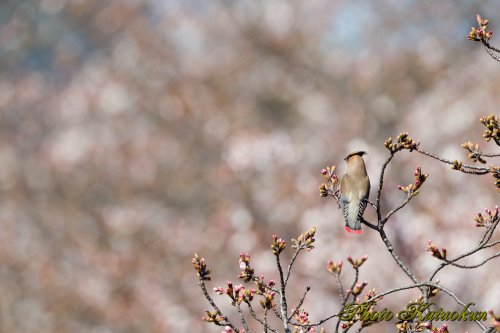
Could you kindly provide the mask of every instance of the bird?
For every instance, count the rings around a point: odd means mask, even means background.
[[[358,234],[362,234],[361,223],[362,217],[367,205],[370,189],[370,182],[362,156],[367,153],[363,151],[360,151],[351,153],[344,159],[347,163],[347,172],[342,176],[340,186],[340,200],[345,222],[345,230],[350,233]]]

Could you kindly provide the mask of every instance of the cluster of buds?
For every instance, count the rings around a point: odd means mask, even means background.
[[[494,116],[496,115],[491,114],[490,116],[480,118],[480,121],[486,128],[485,134],[483,136],[486,140],[488,143],[492,138],[496,143],[498,145],[500,145],[500,129],[498,121],[498,117]]]
[[[497,189],[497,192],[500,192],[500,167],[490,166],[490,172],[492,175],[495,181],[495,185]]]
[[[345,332],[349,329],[354,325],[356,321],[354,320],[349,320],[351,321],[346,321],[341,324],[341,327],[344,331]]]
[[[433,240],[429,240],[427,250],[428,251],[435,257],[441,260],[446,260],[447,251],[446,248],[442,248],[440,251],[437,247],[432,241]]]
[[[487,162],[486,160],[482,158],[481,152],[479,150],[479,145],[477,144],[473,144],[473,143],[469,141],[467,142],[462,144],[461,147],[465,149],[469,152],[468,157],[470,159],[474,162],[479,162],[483,164]]]
[[[396,142],[393,142],[392,138],[388,138],[384,143],[385,147],[392,153],[394,153],[401,150],[406,149],[410,150],[410,152],[417,148],[418,144],[420,143],[415,141],[409,136],[408,132],[403,132],[398,135],[396,139]]]
[[[452,169],[454,170],[463,171],[464,169],[463,167],[463,163],[457,160],[453,160],[452,163]]]
[[[496,205],[493,211],[487,208],[485,208],[485,210],[486,216],[484,216],[480,213],[477,214],[474,218],[477,227],[486,227],[488,228],[492,226],[498,222],[500,218],[499,217],[499,209]]]
[[[340,274],[342,270],[343,262],[342,260],[337,263],[336,263],[331,260],[329,261],[328,262],[326,268],[329,273],[336,276],[340,275]]]
[[[261,295],[272,288],[276,284],[275,280],[269,280],[267,284],[265,283],[264,276],[262,275],[259,276],[261,277],[254,277],[254,279],[253,279],[257,286],[257,294]]]
[[[487,25],[489,24],[489,20],[487,19],[482,19],[480,15],[478,13],[477,15],[477,19],[478,27],[471,27],[471,30],[468,35],[468,39],[473,41],[477,41],[486,42],[490,39],[493,34],[493,30],[487,31]]]
[[[240,271],[241,269],[239,276],[238,274],[238,278],[242,279],[246,282],[247,282],[253,279],[254,275],[254,269],[251,267],[250,262],[250,255],[247,253],[240,253],[239,263]]]
[[[203,318],[202,316],[202,320],[208,322],[212,322],[216,324],[217,325],[221,325],[226,319],[226,318],[222,316],[216,311],[210,312],[212,311],[206,310],[205,311],[206,314]]]
[[[398,333],[417,332],[422,332],[426,331],[437,332],[437,329],[427,322],[412,322],[404,321],[397,324],[396,323],[396,327],[398,331]]]
[[[414,183],[404,187],[405,186],[398,185],[398,189],[404,192],[409,196],[414,196],[418,195],[419,191],[420,188],[429,176],[428,174],[422,172],[421,168],[419,167],[418,166],[414,172],[415,179]]]
[[[312,227],[310,230],[305,233],[300,235],[297,239],[292,239],[292,244],[293,242],[292,248],[299,249],[305,249],[308,251],[312,250],[315,246],[313,244],[315,240],[314,235],[315,237],[316,228]]]
[[[347,256],[347,260],[352,266],[355,269],[359,268],[368,258],[368,257],[366,254],[359,259],[354,259],[350,256]]]
[[[271,246],[273,253],[273,254],[278,255],[284,250],[286,246],[286,242],[282,239],[277,237],[277,235],[273,235],[272,238],[273,242],[272,242]]]
[[[500,315],[495,315],[494,311],[493,310],[489,310],[488,312],[491,318],[492,318],[491,321],[492,324],[495,329],[496,332],[500,332]]]
[[[328,167],[322,169],[321,172],[323,174],[324,178],[328,180],[327,184],[323,183],[321,184],[319,188],[321,197],[334,196],[338,194],[338,190],[339,184],[338,176],[335,174],[336,166],[330,166],[332,167]]]
[[[305,326],[309,324],[310,322],[309,317],[309,313],[307,312],[302,308],[298,309],[295,309],[294,314],[293,312],[293,317],[298,324],[300,324],[300,326]]]
[[[352,294],[355,296],[356,296],[360,295],[363,291],[363,289],[367,286],[368,282],[365,281],[361,283],[360,282],[356,283],[352,289],[348,289],[347,292],[348,293]]]
[[[364,298],[365,303],[367,301],[373,302],[372,303],[374,304],[383,299],[383,296],[379,297],[375,297],[377,296],[376,289],[374,288],[369,290],[368,291],[365,295]]]
[[[254,295],[258,293],[255,289],[250,289],[246,288],[241,284],[233,286],[233,282],[227,281],[227,288],[225,289],[221,287],[216,287],[212,290],[219,295],[223,295],[224,294],[228,295],[231,300],[232,305],[238,304],[239,305],[242,301],[248,304],[254,299]]]
[[[272,309],[276,307],[276,303],[274,301],[275,292],[273,291],[266,291],[263,295],[263,297],[259,299],[259,301],[261,305],[264,309]]]
[[[448,329],[446,324],[444,324],[438,329],[436,330],[438,331],[435,331],[437,333],[449,333]],[[434,329],[433,331],[434,333]]]
[[[210,272],[211,271],[207,269],[206,263],[204,258],[200,258],[195,252],[192,262],[193,266],[195,269],[199,278],[203,281],[207,281],[211,280],[210,275],[209,277]]]

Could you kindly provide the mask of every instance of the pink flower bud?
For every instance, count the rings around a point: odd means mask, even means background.
[[[324,176],[325,175],[327,174],[327,170],[323,168],[322,170],[321,168],[321,172]]]

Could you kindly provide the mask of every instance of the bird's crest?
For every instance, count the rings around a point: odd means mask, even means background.
[[[347,161],[348,161],[349,158],[353,156],[363,156],[364,154],[368,154],[364,151],[357,151],[359,152],[354,152],[346,156],[344,160]]]

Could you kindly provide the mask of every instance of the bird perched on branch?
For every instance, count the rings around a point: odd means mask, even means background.
[[[345,230],[351,233],[360,234],[362,233],[361,226],[362,217],[368,202],[370,187],[370,182],[366,170],[364,161],[362,157],[367,152],[361,151],[349,154],[345,159],[346,160],[348,168],[346,173],[342,176],[340,186],[340,200],[346,225],[345,226]]]

